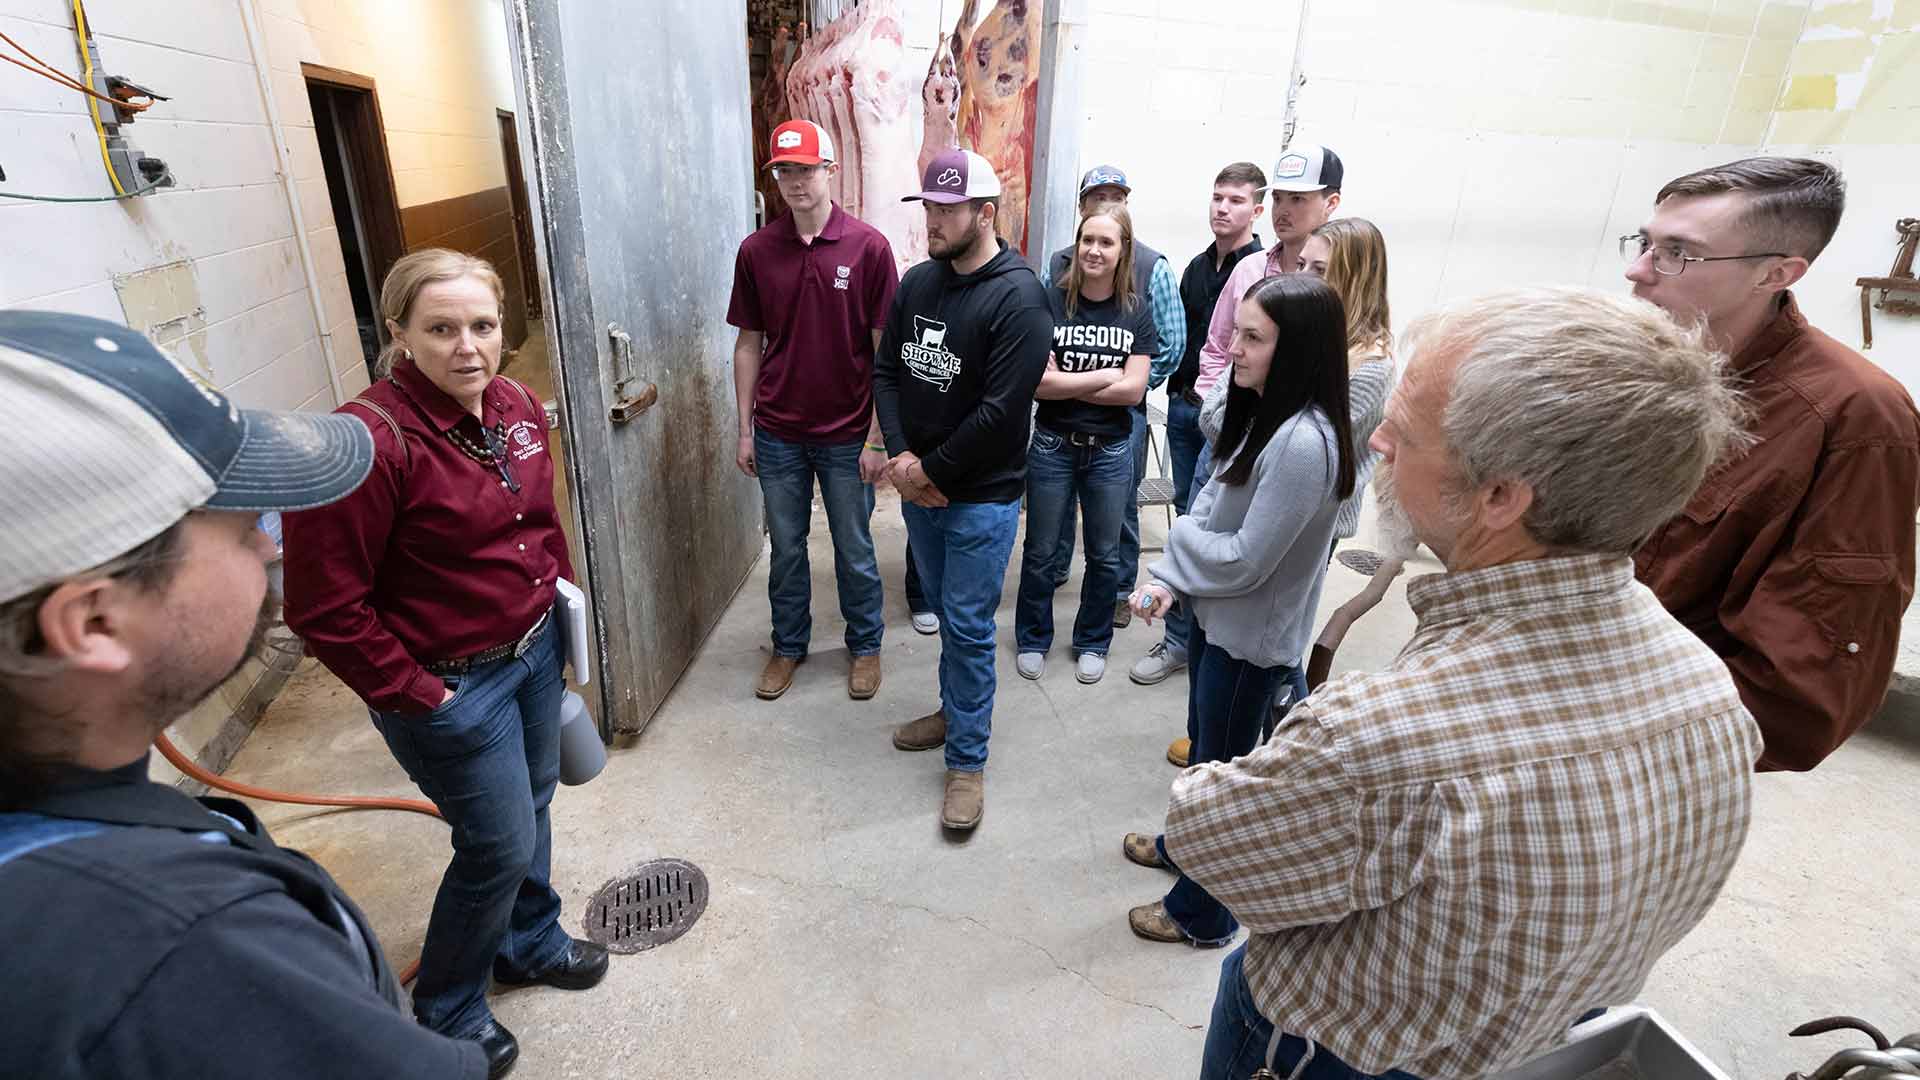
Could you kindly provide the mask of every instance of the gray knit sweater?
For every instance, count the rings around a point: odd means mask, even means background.
[[[1369,440],[1383,419],[1385,403],[1393,386],[1394,366],[1391,356],[1382,350],[1369,353],[1363,360],[1357,353],[1350,360],[1349,399],[1356,478],[1354,490],[1350,497],[1342,502],[1335,529],[1336,540],[1356,536],[1358,523],[1369,481],[1380,456],[1368,446]]]
[[[1257,458],[1248,481],[1236,486],[1218,480],[1233,459],[1214,461],[1213,476],[1195,496],[1188,514],[1177,518],[1168,536],[1164,557],[1150,567],[1149,574],[1189,605],[1211,644],[1238,659],[1263,667],[1298,666],[1309,643],[1341,501],[1333,495],[1337,472],[1334,431],[1323,412],[1313,407],[1284,422]],[[1217,439],[1217,422],[1207,434]]]
[[[1385,404],[1394,384],[1395,369],[1392,357],[1381,345],[1350,352],[1349,402],[1356,476],[1354,491],[1341,505],[1334,532],[1336,540],[1355,536],[1369,481],[1380,456],[1368,446],[1371,436],[1383,420]],[[1209,446],[1216,441],[1224,418],[1224,406],[1231,377],[1223,377],[1215,382],[1202,404],[1199,425]]]

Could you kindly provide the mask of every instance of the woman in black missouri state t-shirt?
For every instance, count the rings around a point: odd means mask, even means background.
[[[1101,678],[1112,637],[1112,597],[1127,590],[1118,551],[1125,502],[1132,498],[1131,409],[1145,397],[1150,358],[1159,347],[1149,302],[1134,285],[1132,222],[1123,204],[1097,209],[1080,220],[1073,260],[1064,279],[1048,291],[1054,319],[1053,351],[1035,396],[1038,401],[1027,471],[1027,530],[1016,613],[1017,671],[1028,679],[1040,678],[1053,636],[1054,561],[1063,521],[1071,506],[1079,506],[1088,564],[1072,639],[1079,681],[1092,684]]]

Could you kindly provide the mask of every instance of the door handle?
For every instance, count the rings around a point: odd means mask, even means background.
[[[617,425],[627,423],[658,402],[658,390],[655,384],[636,377],[633,370],[633,345],[630,334],[616,323],[609,323],[607,330],[611,345],[615,369],[614,401],[609,411],[610,420]]]

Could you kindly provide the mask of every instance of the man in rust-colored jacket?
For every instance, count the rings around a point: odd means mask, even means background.
[[[1723,657],[1766,740],[1760,770],[1810,770],[1873,716],[1884,698],[1896,655],[1901,616],[1915,589],[1915,511],[1920,502],[1920,416],[1900,383],[1850,348],[1808,324],[1789,290],[1833,236],[1844,206],[1844,184],[1838,172],[1819,161],[1761,156],[1695,172],[1666,184],[1645,227],[1621,242],[1634,292],[1683,320],[1702,320],[1750,400],[1755,444],[1708,477],[1682,513],[1652,535],[1636,555],[1637,573],[1671,612]]]

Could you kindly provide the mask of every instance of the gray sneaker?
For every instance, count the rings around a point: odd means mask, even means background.
[[[1038,652],[1019,652],[1016,658],[1016,669],[1019,675],[1030,680],[1038,680],[1044,674],[1045,654]]]
[[[911,620],[912,626],[915,631],[923,635],[930,635],[938,633],[940,628],[939,616],[932,612],[918,612],[912,613]]]
[[[1148,652],[1129,669],[1129,678],[1139,685],[1153,685],[1163,681],[1170,676],[1186,669],[1188,665],[1188,659],[1184,652],[1176,652],[1170,649],[1163,640],[1152,647]]]
[[[1106,655],[1090,652],[1083,652],[1078,655],[1076,677],[1079,682],[1085,684],[1097,683],[1103,677],[1106,667]]]

